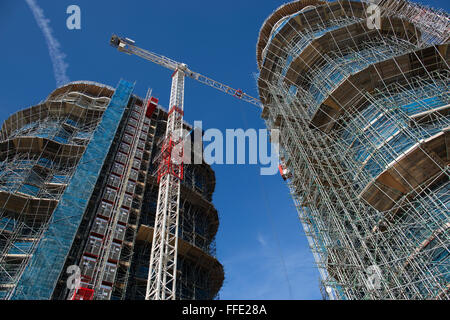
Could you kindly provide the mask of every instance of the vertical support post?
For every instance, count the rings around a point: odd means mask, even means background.
[[[172,81],[170,101],[170,110],[168,114],[168,118],[165,139],[161,149],[159,170],[158,168],[159,188],[158,197],[148,277],[146,296],[146,300],[174,300],[176,297],[176,283],[179,215],[180,191],[180,180],[182,179],[183,163],[177,162],[173,157],[173,152],[179,150],[175,145],[182,143],[184,86],[185,75],[182,70],[176,70],[172,77]]]

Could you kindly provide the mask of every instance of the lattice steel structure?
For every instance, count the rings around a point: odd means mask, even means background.
[[[258,89],[264,108],[262,115],[270,129],[280,129],[281,164],[280,170],[287,181],[321,275],[321,289],[326,299],[448,299],[450,286],[449,229],[450,184],[449,179],[450,145],[449,49],[450,21],[447,13],[404,1],[393,0],[379,1],[376,8],[380,14],[379,24],[373,27],[371,2],[302,0],[282,5],[267,18],[261,29],[257,45]]]
[[[184,90],[185,74],[180,70],[176,70],[172,77],[171,95],[169,104],[170,110],[168,114],[168,118],[166,132],[160,155],[158,173],[158,178],[160,186],[158,196],[154,233],[152,244],[146,300],[174,300],[176,295],[176,285],[177,267],[179,208],[180,204],[181,186],[181,181],[183,178],[183,163],[181,160],[183,150],[176,147],[183,142]],[[178,156],[179,159],[174,159]]]
[[[155,210],[153,199],[157,194],[158,180],[155,175],[154,160],[161,146],[157,142],[164,136],[168,114],[149,91],[146,98],[142,99],[133,94],[134,84],[121,80],[116,88],[92,82],[74,82],[57,89],[42,103],[14,114],[5,121],[0,132],[0,299],[143,299],[145,295],[140,293],[139,288],[146,286],[146,281],[141,280],[136,271],[148,273],[149,257],[143,254],[152,240]],[[181,213],[178,265],[179,289],[176,294],[177,299],[214,299],[224,280],[223,268],[215,258],[214,239],[218,226],[218,215],[211,202],[215,183],[214,173],[207,164],[187,166],[188,177],[181,187],[181,198],[184,207]],[[72,265],[80,266],[82,287],[75,291],[67,287],[68,269]]]

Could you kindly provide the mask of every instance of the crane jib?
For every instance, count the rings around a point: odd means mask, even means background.
[[[128,54],[133,54],[166,68],[174,71],[179,68],[183,71],[185,75],[204,84],[217,89],[241,100],[252,104],[261,108],[261,102],[257,99],[247,94],[240,89],[234,89],[231,87],[195,72],[189,70],[184,63],[180,63],[171,59],[153,52],[140,48],[135,45],[135,41],[128,38],[123,38],[113,35],[110,41],[111,45],[119,50]]]

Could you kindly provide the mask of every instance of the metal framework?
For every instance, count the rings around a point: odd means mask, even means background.
[[[155,222],[155,230],[152,245],[147,289],[146,300],[174,300],[176,295],[177,260],[179,211],[180,197],[180,181],[183,177],[183,164],[181,161],[183,148],[177,149],[182,143],[184,136],[182,135],[183,123],[184,91],[184,84],[185,76],[184,72],[180,70],[176,70],[172,77],[172,83],[167,126],[165,137],[161,151],[158,172],[159,190]]]
[[[215,248],[214,237],[218,228],[218,214],[211,202],[210,203],[215,181],[213,172],[207,164],[188,165],[183,166],[183,179],[181,183],[181,190],[179,208],[177,267],[176,299],[210,299],[215,298],[223,280],[223,269],[215,258]],[[136,241],[134,248],[131,275],[126,298],[131,299],[144,299],[146,295],[146,289],[148,281],[150,255],[153,239],[159,192],[158,174],[151,175],[151,169],[148,177],[149,181],[144,196],[146,204],[141,213]],[[158,122],[161,129],[166,127],[164,119],[168,112],[163,112]],[[155,139],[164,141],[165,133],[158,129]],[[153,160],[157,162],[161,155],[161,151],[155,150],[155,156]]]
[[[257,51],[260,70],[258,84],[261,100],[264,104],[263,117],[270,129],[280,129],[281,171],[288,182],[297,210],[320,272],[324,297],[331,299],[448,299],[450,282],[450,244],[449,229],[450,185],[449,86],[450,82],[448,41],[450,26],[449,16],[445,13],[404,1],[381,1],[381,28],[368,29],[366,10],[369,4],[363,2],[302,0],[281,6],[266,21],[261,30]]]
[[[122,52],[135,55],[174,71],[172,78],[172,83],[166,135],[162,147],[159,157],[158,178],[160,185],[155,223],[155,233],[153,238],[147,287],[146,300],[168,300],[176,298],[176,290],[178,231],[180,192],[180,182],[183,178],[183,165],[182,161],[183,153],[182,146],[184,142],[183,129],[184,78],[187,76],[251,104],[261,107],[260,101],[248,95],[241,90],[237,90],[188,69],[186,64],[177,62],[161,55],[136,47],[133,40],[112,35],[110,44]]]
[[[185,75],[204,84],[214,88],[258,107],[262,106],[261,105],[259,100],[247,94],[240,89],[234,89],[224,84],[198,73],[190,70],[187,68],[186,64],[180,63],[164,56],[135,46],[135,42],[133,40],[126,38],[120,38],[116,35],[113,35],[109,43],[120,51],[131,55],[133,54],[154,63],[162,66],[173,71],[182,70]]]
[[[180,263],[179,267],[172,265],[177,272],[178,287],[175,297],[187,299],[211,299],[216,296],[223,280],[223,268],[214,256],[214,238],[218,225],[218,214],[210,202],[215,182],[213,170],[205,164],[184,168],[171,157],[178,140],[175,130],[170,139],[164,139],[169,117],[169,131],[182,125],[181,109],[173,107],[171,113],[161,108],[149,89],[144,100],[132,94],[133,84],[122,80],[116,89],[90,82],[74,82],[57,89],[43,102],[36,106],[18,112],[4,122],[1,132],[0,200],[2,207],[0,223],[0,299],[68,299],[75,300],[144,299],[147,281],[135,273],[145,265],[147,279],[150,255],[143,260],[140,251],[150,252],[157,206],[158,185],[167,173],[182,178],[183,201],[179,212],[181,251],[176,257]],[[81,279],[80,288],[67,288],[67,282],[72,276],[65,272],[75,265],[79,266]],[[159,178],[154,176],[153,161],[159,164]],[[158,151],[162,139],[163,154]],[[167,232],[174,233],[176,226]]]
[[[95,214],[92,227],[87,230],[89,236],[86,242],[82,247],[82,256],[79,263],[82,277],[82,289],[93,290],[92,299],[109,299],[112,295],[122,298],[126,292],[117,292],[119,287],[126,288],[128,268],[123,268],[122,277],[119,271],[121,261],[123,265],[131,259],[131,255],[135,232],[133,226],[137,215],[133,212],[132,205],[133,201],[139,201],[139,196],[136,188],[146,142],[149,132],[150,119],[146,115],[147,107],[151,102],[151,90],[148,90],[146,98],[139,106],[136,97],[132,97],[126,119],[120,119],[125,132],[116,138],[118,148],[110,161],[111,165],[106,175],[102,194],[97,197]],[[69,293],[68,298],[76,297],[76,293]],[[114,287],[116,292],[112,292]]]
[[[1,133],[0,191],[1,195],[0,224],[0,299],[28,298],[27,290],[34,286],[36,279],[26,278],[33,273],[31,268],[18,287],[19,281],[30,261],[36,263],[30,260],[49,228],[58,218],[52,216],[68,186],[69,182],[74,180],[75,169],[83,164],[79,160],[88,161],[88,157],[83,157],[89,143],[98,127],[114,89],[98,84],[91,84],[89,89],[84,83],[72,83],[69,90],[63,88],[57,90],[45,101],[37,105],[14,114],[4,122]],[[66,238],[77,222],[71,219],[63,219],[59,223],[60,243],[39,263],[44,264],[56,263],[59,258],[59,248],[66,245]],[[85,187],[88,191],[90,181],[86,180]],[[97,156],[97,162],[101,160],[101,152]],[[79,204],[74,204],[72,209],[76,210]],[[37,266],[34,272],[40,272]]]

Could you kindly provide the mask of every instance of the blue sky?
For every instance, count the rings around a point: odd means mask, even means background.
[[[200,0],[193,1],[131,0],[88,1],[84,0],[35,0],[44,12],[66,58],[68,76],[72,81],[83,80],[95,81],[113,86],[122,78],[136,82],[135,93],[144,97],[148,87],[153,88],[153,95],[159,98],[162,105],[167,106],[170,92],[170,71],[141,59],[118,52],[108,45],[112,32],[131,38],[140,46],[188,64],[191,69],[257,97],[255,75],[257,71],[255,54],[258,32],[265,18],[283,2],[272,0],[240,0],[222,1]],[[318,284],[319,275],[316,269],[287,187],[279,175],[259,176],[259,165],[214,165],[217,183],[213,201],[219,212],[220,224],[217,236],[217,254],[225,269],[226,279],[220,294],[221,299],[321,299]],[[0,0],[0,38],[2,45],[0,60],[2,75],[0,79],[0,121],[5,120],[10,114],[44,100],[56,86],[51,62],[43,35],[24,0]],[[217,128],[224,132],[228,128],[265,128],[259,112],[252,106],[189,79],[185,88],[185,119],[192,124],[196,120],[203,120],[203,129]],[[66,8],[72,4],[79,5],[82,15],[81,30],[67,30],[66,25]],[[449,2],[444,0],[422,1],[422,3],[449,10]]]

